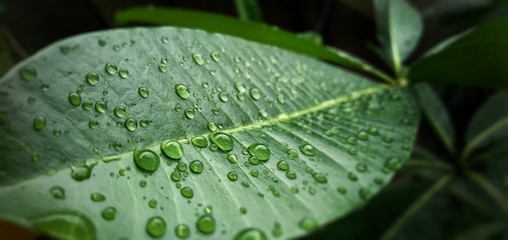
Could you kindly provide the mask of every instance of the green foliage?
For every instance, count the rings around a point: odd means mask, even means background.
[[[385,185],[408,157],[414,140],[419,116],[416,103],[407,89],[375,84],[355,74],[300,55],[226,36],[195,30],[168,28],[139,28],[86,34],[56,43],[14,68],[2,80],[0,102],[10,103],[1,106],[3,146],[0,150],[2,175],[0,193],[2,217],[59,238],[74,238],[74,234],[93,236],[99,239],[163,237],[172,238],[176,227],[188,228],[192,238],[231,239],[244,230],[253,235],[249,228],[273,237],[290,238],[302,235],[361,206]],[[73,223],[78,223],[80,227],[71,232]]]
[[[235,5],[240,19],[242,20],[246,20],[256,22],[263,22],[263,18],[257,0],[235,0]]]

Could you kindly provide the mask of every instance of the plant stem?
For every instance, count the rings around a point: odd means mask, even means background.
[[[394,236],[407,220],[409,220],[420,208],[440,190],[447,185],[448,182],[452,179],[452,175],[449,175],[442,178],[434,184],[425,192],[414,202],[410,206],[383,234],[379,239],[382,240],[389,240]]]
[[[473,171],[466,171],[466,176],[473,182],[477,184],[501,207],[504,212],[508,215],[508,201],[506,201],[502,195],[489,181],[479,174]]]

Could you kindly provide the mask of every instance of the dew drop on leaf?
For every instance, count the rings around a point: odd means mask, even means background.
[[[157,238],[163,237],[166,231],[166,222],[162,218],[158,216],[154,216],[154,217],[149,218],[146,224],[146,230],[148,234],[152,237]]]
[[[185,116],[189,119],[193,119],[195,117],[195,113],[193,109],[186,109],[184,112]]]
[[[105,65],[105,70],[108,74],[113,75],[117,73],[118,69],[116,65],[111,63],[109,63]]]
[[[217,127],[215,123],[213,122],[209,122],[207,125],[208,129],[213,132],[215,132],[217,129]]]
[[[219,99],[223,102],[227,102],[228,100],[228,94],[225,92],[221,92],[219,95]]]
[[[72,92],[73,93],[69,93],[69,97],[68,98],[70,103],[74,106],[79,106],[82,102],[81,96],[78,93]]]
[[[252,169],[250,172],[251,176],[254,177],[258,177],[259,175],[259,171],[256,169]]]
[[[399,170],[402,166],[401,162],[398,158],[392,157],[393,158],[388,158],[385,162],[385,167],[389,168],[391,170],[395,170],[393,171]]]
[[[357,154],[357,149],[354,147],[350,147],[347,152],[349,152],[347,153],[353,156],[356,156]]]
[[[90,199],[94,202],[101,202],[106,200],[106,198],[103,194],[96,192],[95,192],[90,195]]]
[[[158,65],[158,70],[162,73],[168,72],[167,71],[167,66],[163,63],[162,63]]]
[[[107,221],[111,221],[115,219],[116,215],[116,208],[112,207],[106,207],[101,213],[102,218]]]
[[[209,135],[210,141],[214,143],[217,147],[223,151],[230,151],[233,149],[234,145],[234,143],[232,137],[225,133],[219,132],[215,132]]]
[[[126,119],[125,122],[125,127],[130,131],[135,131],[137,129],[138,125],[137,121],[134,119]]]
[[[293,149],[289,149],[288,151],[287,149],[287,155],[288,159],[293,160],[297,158],[298,158],[299,155],[297,151]]]
[[[356,170],[361,173],[366,172],[368,169],[367,165],[366,165],[362,163],[358,163],[356,166]]]
[[[369,138],[369,134],[367,132],[361,131],[357,134],[357,138],[363,141],[367,141]]]
[[[158,202],[154,199],[150,199],[152,200],[149,200],[148,204],[150,208],[156,208],[158,204]]]
[[[173,171],[170,176],[170,177],[173,181],[177,182],[181,181],[182,177],[181,173],[178,171]]]
[[[318,225],[316,220],[314,218],[308,217],[303,217],[299,222],[299,224],[298,224],[301,229],[307,232],[309,232],[317,228]]]
[[[359,194],[362,199],[366,201],[370,200],[372,196],[372,194],[368,189],[362,188],[359,190]]]
[[[185,224],[178,224],[175,228],[175,235],[180,238],[185,238],[189,237],[190,233],[190,228]]]
[[[240,207],[239,212],[240,210],[240,214],[245,215],[247,213],[247,209],[244,207]]]
[[[269,160],[270,156],[270,149],[265,145],[260,143],[256,143],[254,144],[253,144],[248,147],[248,151],[251,155],[251,156],[255,157],[259,160],[261,161],[265,161]]]
[[[165,140],[167,141],[162,142],[160,147],[163,153],[169,158],[177,160],[182,158],[183,156],[183,150],[182,145],[178,142],[169,140]]]
[[[191,162],[189,166],[190,170],[195,173],[199,173],[198,174],[203,172],[204,167],[202,162],[198,160],[195,160]]]
[[[255,88],[252,88],[250,91],[250,95],[252,99],[257,100],[259,100],[261,97],[261,91],[260,93],[259,89]]]
[[[242,82],[236,82],[235,85],[234,84],[236,90],[240,93],[242,93],[246,91],[246,87],[244,83]]]
[[[89,126],[91,129],[95,129],[95,128],[99,127],[99,123],[96,121],[92,121],[94,120],[90,121],[89,122]]]
[[[221,59],[221,54],[217,52],[212,52],[211,55],[212,60],[216,61],[214,62],[219,62]]]
[[[150,150],[135,150],[134,153],[134,161],[137,166],[142,169],[146,171],[152,172],[158,169],[160,164],[160,159],[158,155],[154,152]]]
[[[313,176],[313,177],[316,182],[321,183],[326,183],[327,181],[326,175],[325,177],[323,174],[319,173],[315,173],[311,175]]]
[[[101,101],[100,101],[96,103],[95,106],[96,111],[100,113],[106,113],[107,109],[107,104],[105,102]]]
[[[348,179],[352,181],[356,181],[354,182],[358,181],[358,177],[353,173],[349,172],[351,173],[348,173]]]
[[[129,75],[129,71],[125,69],[120,69],[119,71],[119,75],[121,78],[126,79]]]
[[[286,177],[289,179],[296,179],[297,176],[295,172],[290,170],[291,171],[287,171],[286,173]]]
[[[186,198],[192,198],[193,196],[193,190],[189,187],[183,187],[180,191],[181,195]]]
[[[139,186],[143,188],[146,187],[147,183],[145,180],[143,180],[139,182]]]
[[[226,159],[227,157],[227,160],[231,163],[237,163],[238,161],[237,156],[234,154],[227,154]]]
[[[126,113],[126,109],[123,107],[119,106],[114,109],[114,113],[118,118],[122,118],[124,117]]]
[[[36,117],[33,122],[33,125],[36,131],[42,131],[45,127],[47,122],[45,118],[43,117]]]
[[[208,215],[203,215],[198,218],[196,222],[196,226],[199,232],[203,233],[204,234],[210,234],[214,232],[216,227],[216,222],[214,218],[212,216]]]
[[[315,148],[312,145],[308,144],[304,144],[299,147],[299,148],[301,152],[305,155],[310,156],[315,156],[316,154]]]
[[[234,240],[268,240],[267,236],[260,230],[255,228],[249,228],[242,230],[235,235]]]
[[[183,162],[179,162],[177,165],[177,169],[182,172],[185,172],[187,169],[187,164]]]
[[[277,163],[277,168],[282,171],[288,171],[289,169],[289,165],[286,161],[282,160],[278,162]]]
[[[53,186],[50,190],[50,194],[56,199],[64,199],[66,198],[65,191],[62,187],[58,186]]]
[[[237,181],[238,177],[237,173],[235,171],[231,171],[227,174],[227,178],[231,181]]]
[[[149,91],[148,89],[144,87],[140,87],[139,89],[138,87],[138,94],[143,98],[147,98],[149,95]]]
[[[87,83],[93,86],[97,85],[99,81],[99,76],[98,74],[94,72],[91,72],[86,75],[86,79]]]
[[[198,53],[196,53],[192,55],[192,57],[194,61],[197,65],[201,65],[200,66],[205,64],[205,61],[202,55]]]
[[[178,84],[175,86],[175,90],[178,96],[183,99],[185,100],[189,98],[190,97],[190,93],[188,87],[182,84]]]
[[[71,178],[75,180],[76,181],[82,181],[91,177],[92,167],[84,166],[85,165],[82,165],[78,166],[71,166]]]
[[[37,73],[34,69],[28,68],[21,68],[19,71],[19,76],[24,80],[28,81],[32,81],[36,79],[37,77]]]
[[[205,137],[201,136],[197,136],[199,137],[195,137],[191,139],[191,143],[196,147],[201,148],[206,148],[208,145],[208,141]]]

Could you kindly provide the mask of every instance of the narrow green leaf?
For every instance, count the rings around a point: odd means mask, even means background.
[[[421,35],[423,27],[421,17],[417,10],[414,8],[404,0],[376,0],[374,3],[376,16],[377,32],[378,39],[381,44],[383,54],[386,62],[393,68],[398,77],[401,73],[402,67],[402,63],[411,53],[416,46]]]
[[[464,148],[463,155],[464,158],[468,157],[474,150],[485,146],[494,141],[508,136],[508,91],[499,91],[487,100],[476,112],[468,126],[466,134],[466,147]]]
[[[249,234],[285,239],[303,235],[334,219],[342,217],[365,203],[387,183],[408,157],[412,148],[419,119],[416,102],[408,89],[375,84],[353,73],[301,55],[227,36],[194,30],[165,27],[125,29],[86,34],[56,43],[11,70],[0,82],[0,147],[0,218],[26,225],[55,236],[72,237],[72,223],[79,224],[80,235],[104,239],[128,238],[133,239],[188,237],[194,239],[231,239]],[[54,228],[58,222],[66,227]]]
[[[497,88],[508,88],[508,68],[505,67],[508,63],[508,18],[505,17],[482,25],[453,37],[434,49],[424,57],[411,65],[408,74],[410,81],[415,82],[422,82],[424,81],[464,85]]]
[[[203,30],[231,35],[249,40],[274,46],[335,63],[335,64],[375,76],[387,82],[391,82],[390,77],[360,59],[340,50],[326,47],[313,41],[282,30],[259,23],[241,21],[234,18],[216,14],[182,9],[159,8],[147,7],[136,7],[127,9],[116,13],[115,20],[120,26],[129,23],[144,23],[160,25],[171,25],[181,27],[202,29]]]
[[[429,85],[425,84],[419,84],[415,86],[415,87],[419,100],[420,105],[426,118],[427,119],[441,141],[450,154],[454,155],[456,150],[455,149],[456,144],[455,141],[455,134],[452,122],[448,112],[446,108],[439,98],[439,97],[432,89]]]
[[[235,0],[235,3],[236,9],[240,19],[243,20],[251,21],[256,22],[263,22],[263,19],[259,5],[257,0]]]

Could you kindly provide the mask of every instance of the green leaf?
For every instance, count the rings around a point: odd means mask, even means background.
[[[223,35],[194,30],[165,27],[125,29],[87,34],[61,41],[45,49],[15,68],[0,80],[0,104],[2,146],[0,150],[0,217],[56,235],[69,234],[66,227],[56,233],[53,223],[33,225],[30,220],[42,215],[69,225],[68,219],[89,219],[93,227],[79,227],[99,239],[145,239],[149,237],[175,238],[175,232],[195,238],[232,239],[238,234],[254,234],[287,239],[303,235],[332,220],[342,217],[363,204],[389,181],[410,153],[419,119],[416,102],[407,89],[375,84],[355,74],[309,58],[275,48]],[[61,213],[75,212],[76,218]]]
[[[450,154],[455,155],[455,146],[456,146],[454,129],[449,113],[437,94],[433,90],[429,85],[425,84],[420,84],[415,86],[416,91],[418,96],[420,105],[423,111],[424,115],[431,125],[441,141]]]
[[[466,146],[463,152],[463,157],[465,158],[470,155],[472,151],[485,146],[494,141],[508,136],[508,91],[499,91],[487,100],[476,112],[468,126],[466,134]]]
[[[377,36],[378,40],[381,44],[383,54],[386,62],[393,68],[398,77],[401,73],[402,67],[402,63],[411,53],[416,46],[421,35],[423,27],[421,17],[417,10],[414,8],[404,0],[378,0],[374,2],[376,16],[377,32]]]
[[[275,27],[271,27],[264,24],[238,20],[234,18],[216,14],[182,9],[159,8],[147,7],[136,7],[117,12],[115,16],[115,20],[120,26],[129,23],[144,23],[160,25],[170,25],[189,28],[195,28],[203,30],[231,35],[249,40],[274,46],[335,63],[342,66],[375,76],[388,82],[392,81],[387,75],[376,69],[362,60],[343,51],[323,46],[314,41],[282,30]]]
[[[257,1],[258,0],[235,0],[235,6],[240,19],[243,20],[251,21],[256,22],[263,22],[263,19],[259,5]]]
[[[505,67],[508,62],[508,18],[505,17],[482,25],[453,37],[433,50],[423,58],[412,64],[408,74],[410,81],[415,82],[429,81],[434,82],[497,88],[508,88],[508,68]]]

